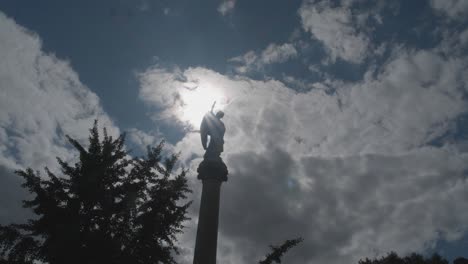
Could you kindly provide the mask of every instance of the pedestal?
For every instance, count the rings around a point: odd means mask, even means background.
[[[218,225],[220,197],[220,189],[222,182],[227,181],[227,177],[228,171],[226,166],[223,161],[221,159],[214,161],[203,160],[198,169],[198,177],[202,182],[202,191],[196,240],[193,264],[216,264],[217,244]]]

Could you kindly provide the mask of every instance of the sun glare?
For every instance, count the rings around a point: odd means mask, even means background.
[[[213,104],[216,100],[216,104],[214,110],[222,110],[226,104],[226,98],[222,92],[220,88],[216,88],[207,84],[202,86],[195,86],[194,88],[186,87],[181,94],[181,98],[183,103],[181,115],[182,121],[186,121],[196,129],[198,129],[204,115],[209,111],[210,111]]]

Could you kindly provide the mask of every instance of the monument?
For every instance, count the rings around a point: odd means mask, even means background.
[[[216,264],[217,244],[218,226],[220,195],[220,189],[222,182],[227,181],[228,170],[220,156],[223,151],[225,127],[221,119],[224,115],[223,111],[218,111],[215,115],[213,111],[214,103],[211,110],[203,118],[200,128],[201,139],[202,145],[205,150],[204,158],[197,169],[198,177],[202,182],[202,191],[195,248],[193,264]]]

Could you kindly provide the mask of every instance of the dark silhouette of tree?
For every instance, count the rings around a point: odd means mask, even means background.
[[[99,139],[97,121],[90,130],[89,145],[87,149],[75,140],[67,136],[69,141],[79,153],[79,161],[73,166],[57,157],[62,175],[58,176],[45,167],[46,178],[31,169],[15,172],[25,180],[22,186],[34,194],[34,198],[23,202],[24,208],[31,208],[37,217],[29,220],[26,224],[15,224],[0,227],[0,263],[32,263],[36,260],[51,264],[138,263],[175,263],[172,254],[178,254],[175,235],[182,231],[183,225],[190,202],[183,201],[189,191],[184,169],[176,175],[172,174],[177,159],[176,155],[162,159],[163,141],[156,147],[148,147],[147,156],[140,158],[131,158],[124,148],[124,134],[114,140],[104,129],[102,140]]]
[[[259,264],[270,264],[274,262],[279,263],[281,263],[281,257],[290,249],[298,244],[304,240],[301,238],[295,238],[297,239],[287,240],[280,245],[281,246],[276,246],[270,245],[271,252],[266,255],[264,260],[259,261]]]
[[[406,257],[402,257],[398,256],[395,252],[390,252],[387,256],[377,259],[378,258],[371,260],[367,258],[364,260],[360,260],[358,264],[449,264],[449,262],[437,254],[435,254],[428,258],[425,258],[421,255],[414,253]]]
[[[462,257],[458,257],[460,258],[455,259],[453,263],[454,264],[468,264],[468,259]]]

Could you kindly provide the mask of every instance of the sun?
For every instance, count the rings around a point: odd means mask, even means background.
[[[224,94],[221,89],[207,84],[208,85],[196,86],[192,85],[192,86],[187,85],[180,94],[182,103],[181,119],[184,121],[189,123],[193,128],[198,129],[203,117],[207,112],[211,110],[213,103],[216,102],[215,111],[223,110],[226,105],[227,100]]]

